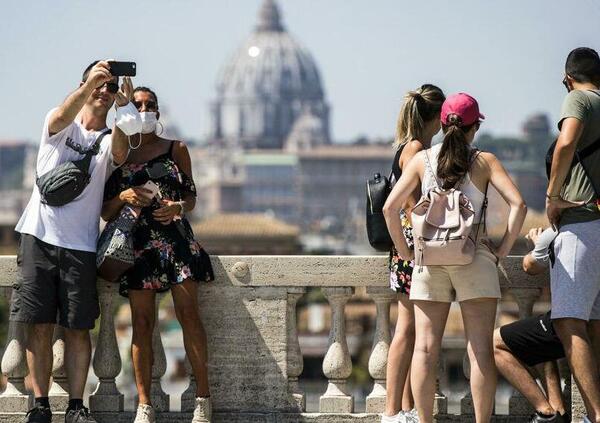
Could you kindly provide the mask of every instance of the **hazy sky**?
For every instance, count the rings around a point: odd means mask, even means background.
[[[426,82],[436,83],[448,93],[465,90],[475,96],[487,118],[484,128],[498,134],[518,134],[524,117],[536,111],[549,112],[555,121],[565,92],[561,83],[565,57],[572,48],[583,45],[600,49],[600,0],[505,0],[501,1],[467,0],[279,0],[285,26],[313,55],[320,68],[327,97],[332,109],[332,129],[334,140],[348,140],[362,134],[374,137],[392,135],[403,93]],[[3,0],[1,5],[0,48],[0,139],[38,139],[45,111],[59,103],[77,85],[83,68],[95,58],[113,58],[138,62],[137,83],[154,87],[161,101],[186,137],[200,138],[207,132],[207,103],[214,95],[214,82],[221,65],[252,30],[262,0],[249,0],[41,1]]]

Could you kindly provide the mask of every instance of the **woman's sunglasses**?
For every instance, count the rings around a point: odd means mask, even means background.
[[[132,101],[132,103],[138,110],[141,109],[144,104],[145,104],[147,110],[148,109],[157,110],[157,105],[155,101],[149,100],[151,101],[146,101],[145,103],[140,101]]]

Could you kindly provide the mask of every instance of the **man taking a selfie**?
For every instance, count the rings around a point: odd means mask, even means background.
[[[29,202],[16,227],[21,236],[17,262],[22,276],[14,288],[11,320],[30,324],[27,348],[27,362],[35,399],[35,407],[28,412],[25,422],[36,423],[50,423],[52,418],[48,395],[53,360],[52,343],[54,329],[56,322],[65,329],[65,365],[69,389],[69,404],[65,416],[65,423],[95,423],[82,401],[91,355],[90,331],[100,313],[96,288],[96,246],[104,185],[113,165],[121,165],[127,157],[128,141],[125,135],[117,128],[111,136],[106,124],[107,113],[116,100],[118,106],[128,106],[132,85],[127,77],[119,92],[118,77],[112,75],[108,61],[97,61],[88,66],[83,75],[79,88],[70,94],[59,107],[53,109],[46,115],[37,158],[36,182]],[[66,200],[58,207],[46,194],[46,183],[51,172],[61,172],[65,164],[74,163],[89,155],[89,166],[85,167],[84,180],[89,181],[78,196]],[[53,190],[67,199],[70,194],[53,188]],[[54,181],[69,176],[62,172]]]

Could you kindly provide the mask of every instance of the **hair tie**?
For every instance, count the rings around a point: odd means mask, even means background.
[[[456,127],[461,127],[463,122],[462,123],[462,118],[456,114],[450,114],[446,117],[446,121],[447,125],[458,126]]]

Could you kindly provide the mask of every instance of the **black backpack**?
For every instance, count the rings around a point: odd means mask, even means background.
[[[397,182],[402,174],[398,162],[404,146],[403,144],[396,152],[392,166],[392,170],[389,177],[383,176],[379,173],[375,173],[372,179],[368,180],[366,186],[366,194],[367,198],[366,205],[366,223],[368,239],[371,246],[378,251],[390,251],[394,244],[389,233],[382,210],[392,188],[391,180],[393,175]]]
[[[75,150],[85,155],[82,159],[72,161],[68,161],[57,166],[43,175],[35,178],[41,198],[42,203],[52,206],[57,207],[68,204],[80,195],[89,183],[90,179],[89,168],[92,157],[98,154],[101,142],[104,137],[112,132],[109,130],[99,135],[92,147],[85,151]]]

